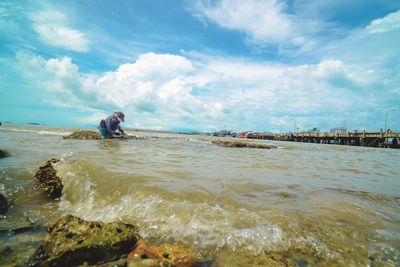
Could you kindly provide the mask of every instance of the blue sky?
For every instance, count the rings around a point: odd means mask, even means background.
[[[280,131],[307,130],[316,127],[322,130],[345,126],[351,130],[357,129],[376,130],[384,127],[387,114],[389,128],[400,131],[400,1],[384,0],[319,0],[278,0],[164,1],[148,0],[88,1],[0,1],[0,121],[35,122],[53,125],[80,127],[94,126],[103,118],[115,111],[123,111],[126,115],[125,127],[143,128],[164,130],[211,131],[227,128],[237,131]]]

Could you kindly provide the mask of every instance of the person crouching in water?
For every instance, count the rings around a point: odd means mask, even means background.
[[[104,119],[100,121],[99,130],[101,135],[103,139],[108,138],[123,138],[125,134],[125,133],[119,124],[121,123],[119,122],[124,122],[124,114],[121,112],[114,112],[112,116],[107,117],[104,121]]]

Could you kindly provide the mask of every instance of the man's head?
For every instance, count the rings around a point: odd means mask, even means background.
[[[114,115],[120,122],[124,122],[124,119],[125,115],[121,112],[115,112]]]

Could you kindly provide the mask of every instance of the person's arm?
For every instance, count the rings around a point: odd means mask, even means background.
[[[125,133],[121,126],[119,125],[118,124],[118,129],[120,133],[124,135]]]

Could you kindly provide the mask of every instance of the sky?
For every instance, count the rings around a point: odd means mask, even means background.
[[[117,111],[125,112],[126,119],[122,127],[159,130],[210,132],[225,129],[236,131],[267,131],[271,132],[304,131],[316,128],[322,131],[343,127],[349,130],[378,130],[385,127],[400,131],[400,1],[386,0],[224,0],[217,1],[127,0],[97,0],[41,1],[1,0],[0,5],[0,122],[35,123],[60,126],[83,127],[96,127],[100,120]]]

